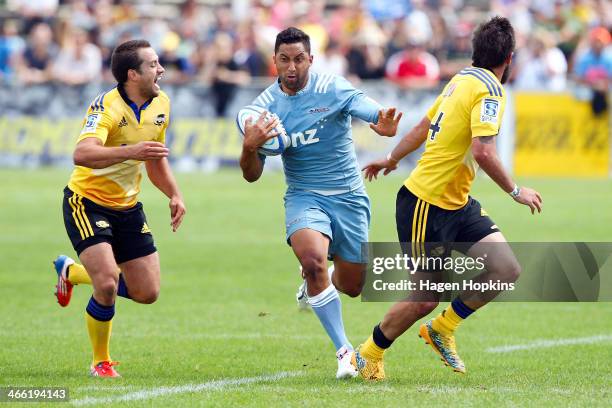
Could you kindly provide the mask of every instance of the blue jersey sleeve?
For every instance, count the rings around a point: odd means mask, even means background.
[[[378,117],[378,111],[383,108],[382,106],[372,99],[366,96],[362,91],[355,88],[352,85],[349,81],[342,77],[336,77],[335,86],[336,97],[340,100],[343,105],[343,111],[364,121],[373,123],[377,123]]]

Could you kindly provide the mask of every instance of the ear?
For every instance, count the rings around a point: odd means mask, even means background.
[[[514,53],[513,51],[506,59],[504,62],[508,65],[511,65]]]
[[[313,62],[313,55],[311,55],[313,54],[309,55],[309,61],[311,65]]]
[[[137,71],[133,69],[129,69],[127,72],[127,79],[130,80],[137,80],[137,75],[138,75]]]
[[[276,54],[273,54],[272,58],[273,60],[274,65],[276,65]]]

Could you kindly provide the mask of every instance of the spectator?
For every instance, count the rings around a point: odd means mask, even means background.
[[[174,31],[168,31],[162,41],[161,50],[159,56],[160,64],[165,68],[164,81],[168,83],[185,83],[194,72],[194,68],[188,58],[180,54],[181,37]]]
[[[214,95],[215,105],[215,112],[217,117],[224,117],[227,112],[227,108],[233,99],[237,86],[242,85],[246,85],[250,80],[249,74],[238,65],[234,58],[232,39],[228,33],[221,32],[215,37],[214,44],[214,55],[216,63],[212,73],[212,83],[211,87]]]
[[[578,57],[575,68],[575,75],[578,82],[585,85],[591,89],[592,93],[591,101],[594,114],[598,115],[606,110],[608,106],[607,99],[607,95],[612,79],[612,51],[609,46],[611,39],[610,31],[603,27],[597,27],[592,29],[589,35],[590,48]]]
[[[328,44],[324,53],[313,59],[312,69],[317,72],[324,73],[328,73],[341,76],[346,76],[347,70],[347,59],[341,52],[337,43],[332,40]]]
[[[248,72],[250,76],[265,76],[268,69],[266,62],[256,47],[256,37],[254,28],[251,22],[245,22],[237,32],[236,49],[234,54],[234,58],[237,64],[242,67]]]
[[[386,74],[387,78],[401,87],[407,89],[428,89],[437,86],[439,82],[440,72],[439,64],[434,56],[426,51],[423,44],[417,40],[412,39],[410,44],[406,49],[391,56],[386,66]]]
[[[53,65],[52,73],[55,80],[67,85],[83,85],[96,80],[101,80],[102,56],[99,48],[90,42],[88,33],[82,29],[74,28],[71,33],[70,38],[65,41],[56,60]]]
[[[349,70],[353,81],[356,79],[380,79],[384,78],[385,72],[385,59],[384,46],[386,42],[385,36],[375,25],[366,23],[359,31],[355,38],[352,46],[347,55]]]
[[[555,46],[554,39],[549,32],[542,30],[536,32],[529,40],[527,49],[523,52],[519,53],[517,57],[516,68],[517,72],[514,87],[521,90],[540,90],[558,92],[565,90],[566,86],[567,62],[564,55],[560,49]]]
[[[448,35],[450,39],[442,48],[440,59],[441,72],[440,77],[445,80],[452,78],[457,72],[466,67],[471,65],[472,58],[471,35],[473,29],[471,25],[465,22],[460,22],[451,31]]]
[[[13,20],[6,20],[2,26],[2,33],[0,37],[0,80],[10,79],[13,73],[14,58],[22,52],[25,47],[25,42],[18,34],[18,28],[17,21]]]
[[[16,59],[16,70],[19,81],[25,84],[36,84],[46,82],[51,79],[51,68],[52,62],[57,53],[57,47],[53,41],[53,34],[50,27],[47,23],[38,23],[31,30],[26,47],[22,54]]]

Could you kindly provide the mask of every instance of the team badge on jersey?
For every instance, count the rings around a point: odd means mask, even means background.
[[[96,131],[101,115],[97,113],[93,113],[95,114],[89,114],[86,119],[85,124],[81,132],[81,134],[90,133],[92,133]]]
[[[498,100],[488,98],[484,98],[482,102],[481,109],[480,121],[483,123],[487,122],[492,123],[497,123],[498,120],[499,108],[500,105]]]
[[[154,124],[160,126],[165,123],[165,114],[158,114],[154,122]]]

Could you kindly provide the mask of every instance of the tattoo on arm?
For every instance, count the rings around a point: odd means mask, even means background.
[[[495,136],[480,136],[482,137],[478,137],[479,141],[484,144],[489,144],[493,143]]]

